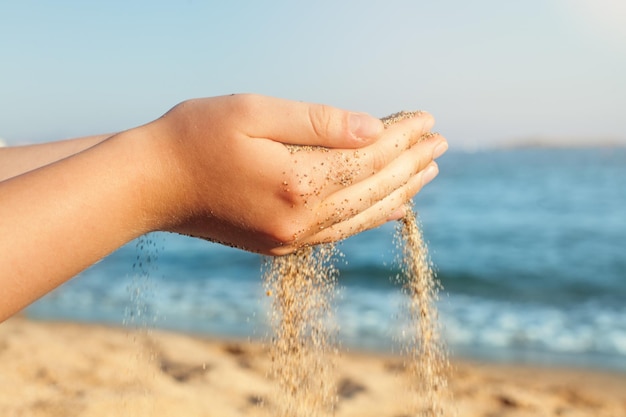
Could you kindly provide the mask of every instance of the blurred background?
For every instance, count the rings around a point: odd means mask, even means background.
[[[448,138],[451,149],[440,161],[440,176],[414,199],[443,289],[439,306],[445,337],[454,355],[501,361],[559,364],[626,369],[626,155],[626,3],[616,0],[532,0],[520,3],[489,1],[286,2],[253,2],[149,1],[88,3],[75,1],[38,2],[25,0],[0,2],[0,144],[17,145],[127,129],[151,121],[180,101],[194,97],[249,92],[322,103],[383,116],[401,109],[424,109],[436,115],[436,129]],[[29,315],[46,318],[149,325],[213,335],[264,337],[267,306],[261,281],[261,257],[201,241],[164,234],[153,234],[127,245],[29,309]],[[343,345],[352,349],[391,350],[403,325],[397,317],[404,299],[392,280],[395,274],[394,224],[343,241],[337,315]]]

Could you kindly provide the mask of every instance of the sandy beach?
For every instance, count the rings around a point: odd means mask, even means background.
[[[7,417],[30,416],[217,416],[274,416],[274,384],[266,377],[270,364],[266,347],[256,341],[216,340],[155,330],[136,330],[84,324],[33,321],[17,316],[0,325],[0,415]],[[450,404],[450,416],[456,408],[458,416],[605,416],[626,417],[626,374],[583,370],[488,364],[454,360],[450,384],[454,397]],[[335,416],[405,417],[411,399],[401,358],[391,356],[342,352],[338,361],[335,374],[339,401]]]

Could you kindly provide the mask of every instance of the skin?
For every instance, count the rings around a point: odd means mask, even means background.
[[[434,159],[447,150],[447,141],[437,134],[420,141],[435,123],[427,112],[383,130],[382,123],[373,117],[325,106],[252,95],[237,95],[184,101],[157,120],[124,132],[21,148],[0,148],[0,253],[0,286],[3,290],[0,317],[2,321],[126,243],[146,233],[159,230],[186,234],[268,255],[288,254],[305,245],[334,241],[402,217],[404,204],[438,173]],[[314,145],[295,153],[283,144]]]
[[[33,145],[0,148],[0,181],[16,176],[67,157],[89,148],[112,136],[112,134],[105,134],[93,136]]]

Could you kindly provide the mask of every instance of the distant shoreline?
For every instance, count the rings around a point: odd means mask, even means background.
[[[492,140],[481,143],[472,142],[466,143],[458,143],[458,148],[473,150],[490,150],[513,149],[570,149],[593,148],[626,148],[626,138],[612,137],[572,137],[531,136],[527,137],[511,137],[499,140]],[[452,139],[451,149],[455,147],[453,137]]]
[[[531,138],[529,139],[515,140],[494,144],[496,149],[521,149],[530,148],[553,149],[565,149],[596,148],[621,148],[626,147],[626,139],[586,139],[582,138],[570,139],[553,139]]]

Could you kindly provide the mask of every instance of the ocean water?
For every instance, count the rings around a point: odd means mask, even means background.
[[[498,361],[597,367],[626,372],[626,148],[594,149],[534,149],[492,150],[469,153],[452,151],[440,159],[440,176],[414,199],[443,290],[438,304],[443,333],[452,355]],[[88,321],[172,329],[200,334],[257,338],[266,337],[268,302],[261,281],[262,257],[202,241],[158,232],[130,243],[27,309],[30,315],[41,318]],[[403,319],[404,296],[393,281],[397,271],[395,260],[398,253],[393,244],[394,224],[389,224],[339,243],[340,287],[335,306],[340,340],[345,348],[394,351],[406,323]]]

